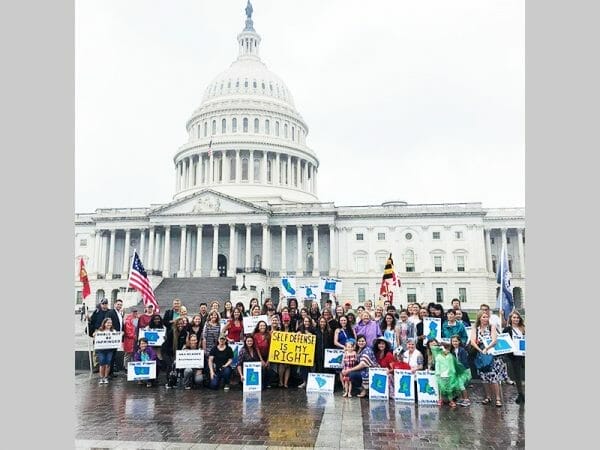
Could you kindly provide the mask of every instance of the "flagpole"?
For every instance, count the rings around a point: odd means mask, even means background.
[[[84,306],[84,311],[86,319],[86,323],[85,332],[88,337],[87,341],[88,345],[89,369],[90,367],[90,378],[92,378],[93,374],[93,368],[91,348],[91,343],[89,337],[89,325],[88,308],[87,304],[85,305]]]

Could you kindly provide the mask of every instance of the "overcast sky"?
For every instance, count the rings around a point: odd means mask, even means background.
[[[379,204],[388,200],[403,200],[411,203],[482,202],[484,207],[525,206],[524,63],[524,2],[520,0],[385,1],[337,0],[254,0],[254,28],[262,37],[260,54],[267,67],[284,80],[293,95],[296,107],[309,126],[307,142],[320,159],[318,195],[321,201],[333,201],[337,205]],[[236,36],[244,27],[246,0],[76,0],[76,89],[75,160],[76,212],[90,212],[103,207],[143,207],[172,200],[175,184],[173,157],[178,147],[187,142],[185,123],[199,105],[206,86],[238,56]]]

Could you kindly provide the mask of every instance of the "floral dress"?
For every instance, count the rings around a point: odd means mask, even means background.
[[[355,352],[352,354],[344,354],[343,361],[342,360],[344,370],[354,368],[357,364],[357,356]],[[348,375],[344,376],[343,377],[343,381],[346,382],[350,379]]]
[[[483,372],[478,369],[477,371],[480,377],[483,382],[495,384],[508,379],[506,364],[502,358],[495,356],[491,371]],[[480,327],[477,328],[477,343],[480,349],[483,349],[491,339],[491,327],[484,328]]]

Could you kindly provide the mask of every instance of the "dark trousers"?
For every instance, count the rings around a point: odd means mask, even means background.
[[[522,383],[524,379],[525,369],[525,358],[520,356],[513,356],[508,358],[509,362],[508,366],[512,368],[512,378],[515,383],[517,390],[518,394],[523,394],[523,390]]]
[[[224,367],[216,371],[215,372],[215,377],[210,380],[209,388],[213,389],[218,389],[222,379],[225,385],[229,385],[232,372],[231,367],[227,366],[229,367]]]
[[[362,389],[362,376],[360,371],[349,372],[349,376],[352,387],[351,392],[352,395],[357,395]]]

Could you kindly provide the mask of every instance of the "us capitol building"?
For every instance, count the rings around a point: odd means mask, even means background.
[[[253,27],[252,6],[247,2],[245,27],[237,37],[239,54],[236,60],[207,86],[201,103],[185,124],[189,139],[174,153],[175,192],[170,203],[140,208],[101,209],[75,216],[75,280],[76,302],[81,303],[78,261],[83,256],[89,275],[93,300],[123,298],[126,306],[139,302],[139,294],[126,287],[133,249],[138,251],[161,305],[170,305],[173,293],[161,292],[161,286],[170,283],[177,294],[177,283],[196,283],[199,291],[219,277],[226,288],[220,301],[271,297],[278,302],[281,275],[296,276],[297,285],[318,283],[320,277],[334,277],[343,281],[339,301],[351,300],[354,305],[378,297],[384,264],[390,252],[402,286],[395,291],[394,304],[406,305],[408,300],[441,302],[447,309],[452,298],[461,298],[464,309],[474,309],[484,302],[494,306],[497,286],[495,274],[502,243],[506,242],[516,307],[524,308],[525,278],[525,208],[484,209],[481,203],[420,204],[392,201],[378,205],[342,206],[318,201],[319,155],[307,145],[308,125],[296,109],[290,89],[262,61],[259,54],[261,38]],[[192,303],[182,293],[183,304]]]

